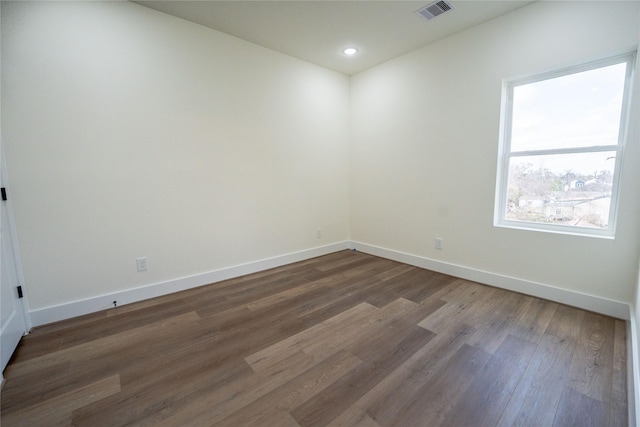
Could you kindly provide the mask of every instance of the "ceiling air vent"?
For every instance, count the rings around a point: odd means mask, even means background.
[[[453,7],[449,1],[441,0],[428,5],[414,12],[429,20],[453,9]]]

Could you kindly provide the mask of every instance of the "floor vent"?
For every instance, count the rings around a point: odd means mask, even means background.
[[[453,9],[453,7],[451,3],[445,0],[441,0],[430,4],[420,9],[415,12],[423,17],[428,20],[430,20],[436,17]]]

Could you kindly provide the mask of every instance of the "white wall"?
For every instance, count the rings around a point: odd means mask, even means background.
[[[493,228],[493,213],[502,78],[545,71],[633,49],[639,41],[638,2],[544,2],[536,3],[361,73],[351,79],[223,34],[126,2],[2,2],[2,126],[25,279],[32,311],[65,304],[350,239],[419,256],[625,302],[634,301],[639,253],[639,213],[638,128],[634,127],[625,155],[617,239],[599,239]],[[136,273],[135,257],[148,256],[150,271]],[[434,237],[444,237],[443,251],[433,249]],[[325,229],[322,240],[314,236],[317,227]]]
[[[2,2],[2,126],[25,279],[32,311],[44,308],[316,247],[348,239],[348,77],[129,2]],[[149,272],[136,273],[136,257],[147,256]],[[322,240],[315,237],[318,226],[324,229]]]
[[[614,240],[495,228],[493,222],[502,79],[547,71],[636,49],[639,38],[639,2],[538,2],[388,62],[352,77],[351,86],[351,236],[354,241],[435,260],[627,303],[631,302],[637,277],[639,224],[638,131],[636,126],[629,138],[623,166],[617,234]],[[434,237],[444,238],[444,250],[435,250]]]

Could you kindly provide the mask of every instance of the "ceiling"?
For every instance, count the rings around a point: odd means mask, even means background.
[[[533,2],[517,0],[505,1],[451,0],[454,9],[428,21],[414,12],[433,2],[433,0],[417,1],[271,1],[267,0],[257,1],[192,1],[140,0],[135,3],[191,21],[257,44],[348,75],[354,74],[398,56],[526,5]],[[342,53],[342,49],[348,46],[358,47],[359,53],[349,58]]]

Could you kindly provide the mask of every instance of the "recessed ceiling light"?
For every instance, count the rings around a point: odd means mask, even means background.
[[[358,49],[354,47],[348,47],[343,49],[342,53],[348,56],[352,56],[355,55],[358,51]]]

